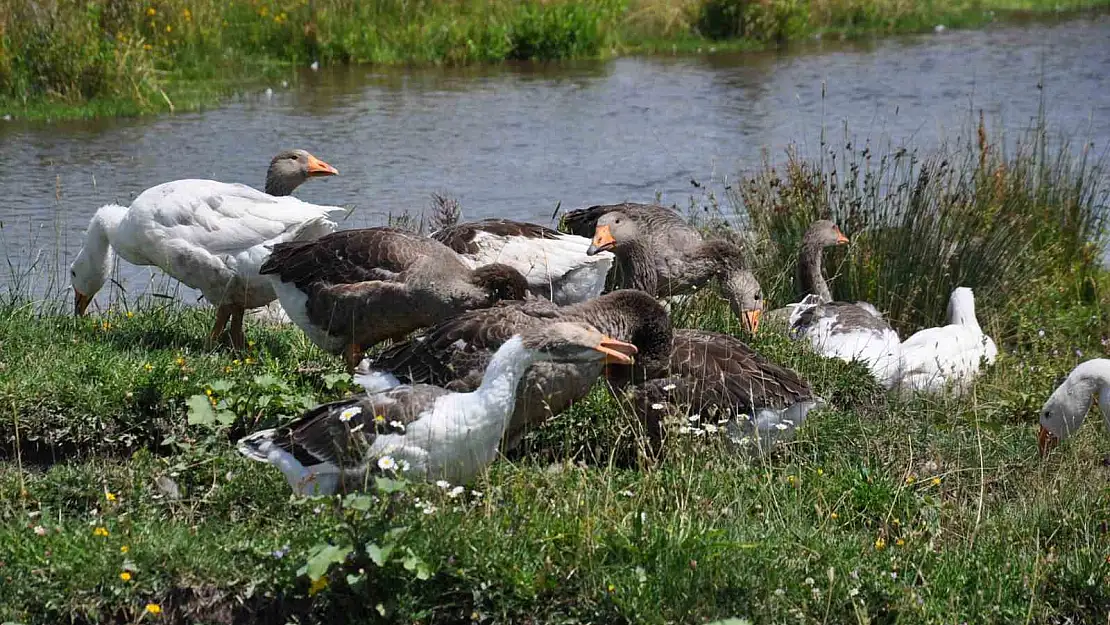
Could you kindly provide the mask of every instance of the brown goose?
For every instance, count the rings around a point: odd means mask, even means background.
[[[587,255],[591,242],[589,238],[563,233],[537,224],[501,219],[488,219],[449,226],[432,233],[431,237],[442,242],[461,256],[465,262],[475,267],[496,262],[510,265],[525,276],[533,294],[549,299],[558,304],[573,304],[594,298],[602,293],[613,258],[609,253]]]
[[[373,392],[405,381],[430,383],[457,390],[473,390],[495,349],[512,334],[552,319],[587,322],[604,333],[637,346],[637,362],[634,366],[609,365],[606,375],[615,388],[631,390],[634,409],[647,427],[650,440],[657,448],[662,435],[663,415],[669,410],[685,409],[705,415],[748,415],[748,420],[733,424],[738,440],[759,435],[764,443],[788,436],[817,402],[809,387],[795,372],[770,363],[733,336],[695,330],[672,330],[666,311],[651,295],[632,289],[607,294],[589,302],[560,308],[548,302],[508,303],[488,309],[471,312],[431,329],[426,335],[394,345],[369,364],[359,380]],[[587,394],[600,366],[543,364],[532,367],[523,381],[504,443],[506,451],[516,446],[524,433]]]
[[[756,290],[753,300],[745,301],[740,294],[747,293],[753,276],[745,267],[742,250],[736,244],[721,238],[705,238],[676,212],[662,206],[626,203],[613,205],[601,205],[573,211],[564,216],[564,225],[571,233],[591,237],[593,242],[587,254],[609,251],[615,254],[617,268],[613,273],[612,288],[637,288],[658,297],[667,297],[691,292],[716,277],[734,312],[750,332],[757,329],[762,309],[762,293]]]
[[[487,307],[501,300],[525,298],[528,285],[521,274],[507,265],[491,264],[470,270],[453,251],[436,241],[388,227],[339,231],[312,241],[276,245],[269,259],[262,265],[261,274],[269,276],[287,314],[321,348],[336,354],[344,351],[349,370],[353,370],[364,350],[386,339],[398,339],[412,331],[436,323],[470,309]]]
[[[284,241],[312,239],[337,229],[334,220],[348,212],[340,207],[314,205],[287,195],[309,177],[337,175],[337,170],[303,150],[290,150],[274,156],[267,173],[265,193],[245,185],[198,179],[182,179],[158,185],[144,191],[127,207],[111,204],[101,207],[91,219],[84,244],[70,270],[77,315],[83,315],[95,295],[108,278],[117,255],[135,265],[154,265],[183,283],[202,292],[206,299],[217,306],[216,320],[209,340],[215,341],[226,336],[236,348],[244,348],[243,321],[245,310],[269,304],[276,296],[269,282],[259,276],[258,269],[273,244]]]

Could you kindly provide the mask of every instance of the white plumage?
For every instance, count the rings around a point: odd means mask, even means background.
[[[606,277],[613,263],[613,255],[607,251],[590,257],[586,253],[591,243],[589,238],[557,232],[541,226],[506,220],[488,220],[451,227],[432,234],[460,254],[461,259],[472,268],[494,263],[503,263],[519,271],[527,280],[531,291],[562,305],[577,303],[600,296],[605,286]]]
[[[143,192],[127,207],[108,205],[99,209],[90,222],[85,244],[72,265],[71,274],[79,314],[103,285],[111,271],[116,255],[133,264],[156,266],[183,283],[200,291],[213,305],[242,309],[263,306],[277,298],[269,280],[258,274],[274,243],[292,240],[313,239],[335,230],[335,220],[347,212],[343,208],[311,204],[290,196],[273,196],[244,185],[197,179],[184,179],[158,185]]]
[[[962,392],[978,374],[983,363],[994,364],[998,351],[993,340],[982,331],[976,317],[973,291],[969,288],[959,287],[952,292],[948,306],[949,325],[921,330],[902,342],[903,370],[901,388],[905,391],[921,391],[931,393],[938,393],[950,388],[956,392]]]
[[[1061,441],[1071,437],[1081,427],[1096,397],[1103,417],[1106,430],[1110,433],[1110,359],[1092,359],[1079,364],[1055,390],[1043,405],[1040,418],[1039,448],[1042,455],[1046,454]]]
[[[850,362],[857,360],[863,363],[877,380],[887,389],[893,388],[901,378],[902,345],[896,332],[885,322],[872,305],[862,306],[854,303],[836,302],[817,304],[814,299],[809,298],[794,306],[789,320],[795,337],[807,339],[816,351],[826,356]]]

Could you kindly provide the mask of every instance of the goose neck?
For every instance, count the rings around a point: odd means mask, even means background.
[[[832,300],[831,293],[823,274],[822,260],[823,248],[820,244],[806,241],[802,246],[799,259],[799,281],[802,291],[801,296],[812,293],[820,298],[822,302],[828,302]]]

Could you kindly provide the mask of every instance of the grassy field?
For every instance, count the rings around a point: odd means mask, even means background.
[[[952,27],[981,25],[1017,13],[1049,14],[1107,6],[1107,0],[809,0],[447,0],[375,0],[363,3],[344,0],[152,0],[144,3],[118,0],[14,0],[0,5],[0,116],[46,119],[185,110],[216,102],[221,96],[268,81],[296,80],[292,67],[320,63],[457,63],[609,56],[615,54],[760,47],[819,36],[852,36],[929,30],[939,23]]]
[[[944,298],[956,283],[976,288],[980,319],[1002,348],[998,363],[962,398],[901,398],[879,392],[860,366],[824,360],[775,333],[761,331],[750,343],[805,375],[830,406],[808,420],[797,441],[765,458],[742,458],[712,434],[671,434],[661,463],[640,459],[635,425],[599,385],[588,399],[529,437],[526,452],[500,461],[475,483],[459,489],[381,479],[370,493],[335,500],[293,498],[278,471],[240,458],[232,443],[243,432],[295,416],[305,405],[348,392],[339,361],[314,349],[296,329],[250,325],[248,356],[206,351],[201,344],[211,312],[159,298],[117,303],[96,317],[73,319],[62,300],[33,303],[8,293],[0,322],[0,623],[147,622],[693,623],[733,617],[759,623],[1105,623],[1110,610],[1110,443],[1097,418],[1045,460],[1036,455],[1037,412],[1058,379],[1080,361],[1108,353],[1110,278],[1089,245],[1102,242],[1108,186],[1099,165],[1048,143],[1038,129],[1021,150],[1007,154],[985,136],[928,153],[863,154],[861,147],[825,147],[847,158],[794,158],[767,168],[734,187],[771,305],[791,301],[788,257],[802,224],[821,213],[839,221],[854,242],[828,263],[837,297],[869,297],[904,331],[942,322]],[[708,292],[674,315],[677,323],[733,331],[738,325]],[[942,264],[932,246],[957,241]]]

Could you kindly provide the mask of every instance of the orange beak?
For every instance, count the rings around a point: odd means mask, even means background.
[[[628,365],[634,362],[632,356],[638,352],[638,350],[635,345],[617,340],[607,336],[603,336],[600,342],[594,349],[606,355],[605,360],[606,364],[621,364]]]
[[[608,250],[616,245],[616,241],[611,234],[610,226],[606,225],[601,225],[596,228],[595,235],[589,248],[586,253],[591,256],[599,252]]]
[[[75,304],[74,306],[75,316],[83,316],[92,300],[91,297],[76,291],[75,292]]]
[[[1059,442],[1057,438],[1042,425],[1038,437],[1038,448],[1041,456],[1044,457],[1056,447]]]
[[[333,167],[312,155],[308,156],[307,172],[310,177],[318,177],[338,175],[339,172]]]
[[[850,241],[848,237],[843,234],[839,227],[834,227],[837,235],[837,245],[848,244]]]
[[[742,318],[742,324],[745,330],[753,334],[757,332],[762,312],[761,309],[743,311]]]

